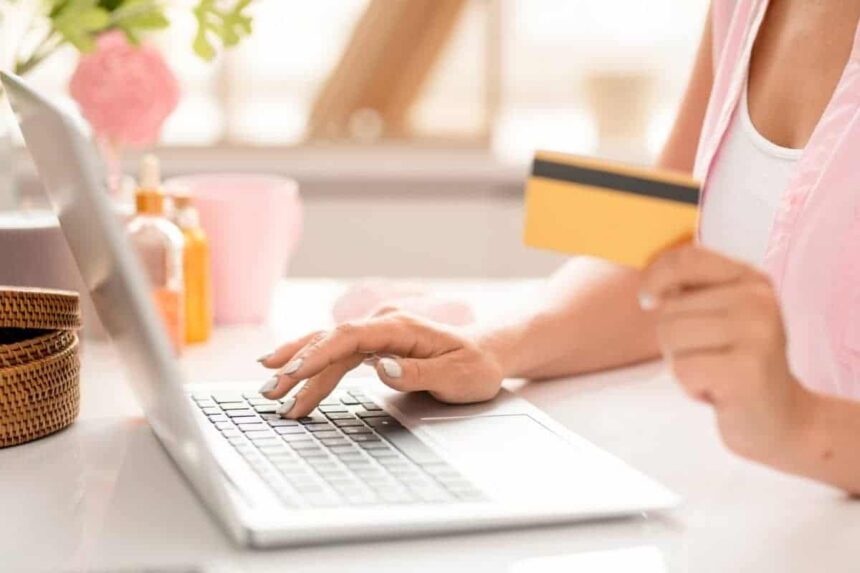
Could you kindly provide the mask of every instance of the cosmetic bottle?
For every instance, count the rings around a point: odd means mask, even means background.
[[[165,216],[165,196],[161,188],[159,163],[156,157],[148,155],[142,159],[138,184],[135,194],[135,214],[126,227],[128,235],[145,271],[154,300],[169,337],[177,353],[182,349],[185,338],[183,258],[184,238],[179,228]]]
[[[190,344],[204,342],[210,338],[213,322],[212,297],[212,286],[209,243],[206,234],[200,224],[198,213],[188,192],[177,191],[171,193],[173,207],[171,218],[184,235],[184,263],[185,307],[185,341]]]

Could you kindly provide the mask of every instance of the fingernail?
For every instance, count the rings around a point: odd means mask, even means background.
[[[279,373],[289,375],[294,373],[300,369],[303,363],[303,358],[298,358],[291,361],[284,366]]]
[[[276,388],[278,383],[278,378],[273,376],[269,379],[259,388],[258,393],[264,394],[270,392]]]
[[[400,378],[402,375],[402,368],[399,363],[395,360],[391,358],[386,357],[379,360],[379,364],[383,370],[386,376],[390,378]]]
[[[281,404],[281,405],[276,408],[276,413],[282,417],[286,417],[295,404],[295,398],[285,398]]]
[[[656,305],[656,301],[654,297],[649,293],[645,292],[640,292],[638,295],[638,301],[641,309],[646,311],[654,309]]]
[[[256,360],[258,363],[262,363],[266,361],[274,355],[273,351],[268,353],[260,357]]]

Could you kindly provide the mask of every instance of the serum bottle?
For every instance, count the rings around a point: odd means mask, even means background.
[[[155,156],[147,155],[141,161],[138,187],[135,193],[135,214],[127,226],[127,233],[136,251],[148,277],[153,298],[169,337],[177,353],[181,351],[185,338],[184,282],[183,263],[184,239],[181,230],[165,216],[165,196],[161,189],[159,162]]]

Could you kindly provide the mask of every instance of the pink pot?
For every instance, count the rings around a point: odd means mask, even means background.
[[[172,179],[165,183],[165,189],[183,188],[193,195],[201,219],[201,223],[209,238],[211,250],[215,321],[220,324],[260,323],[267,317],[277,281],[285,274],[290,256],[294,251],[301,235],[303,218],[297,183],[293,180],[276,176],[232,173],[218,173],[186,176]]]

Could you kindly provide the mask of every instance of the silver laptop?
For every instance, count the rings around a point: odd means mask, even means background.
[[[38,170],[101,319],[124,358],[127,376],[157,437],[209,509],[238,543],[256,547],[302,544],[361,538],[404,536],[617,517],[671,507],[678,501],[673,493],[565,429],[525,401],[504,391],[491,403],[445,407],[422,394],[397,394],[376,381],[348,377],[310,416],[297,421],[281,419],[274,411],[278,404],[255,393],[257,382],[187,386],[145,289],[146,282],[106,196],[104,173],[92,146],[67,115],[13,75],[1,75]]]

